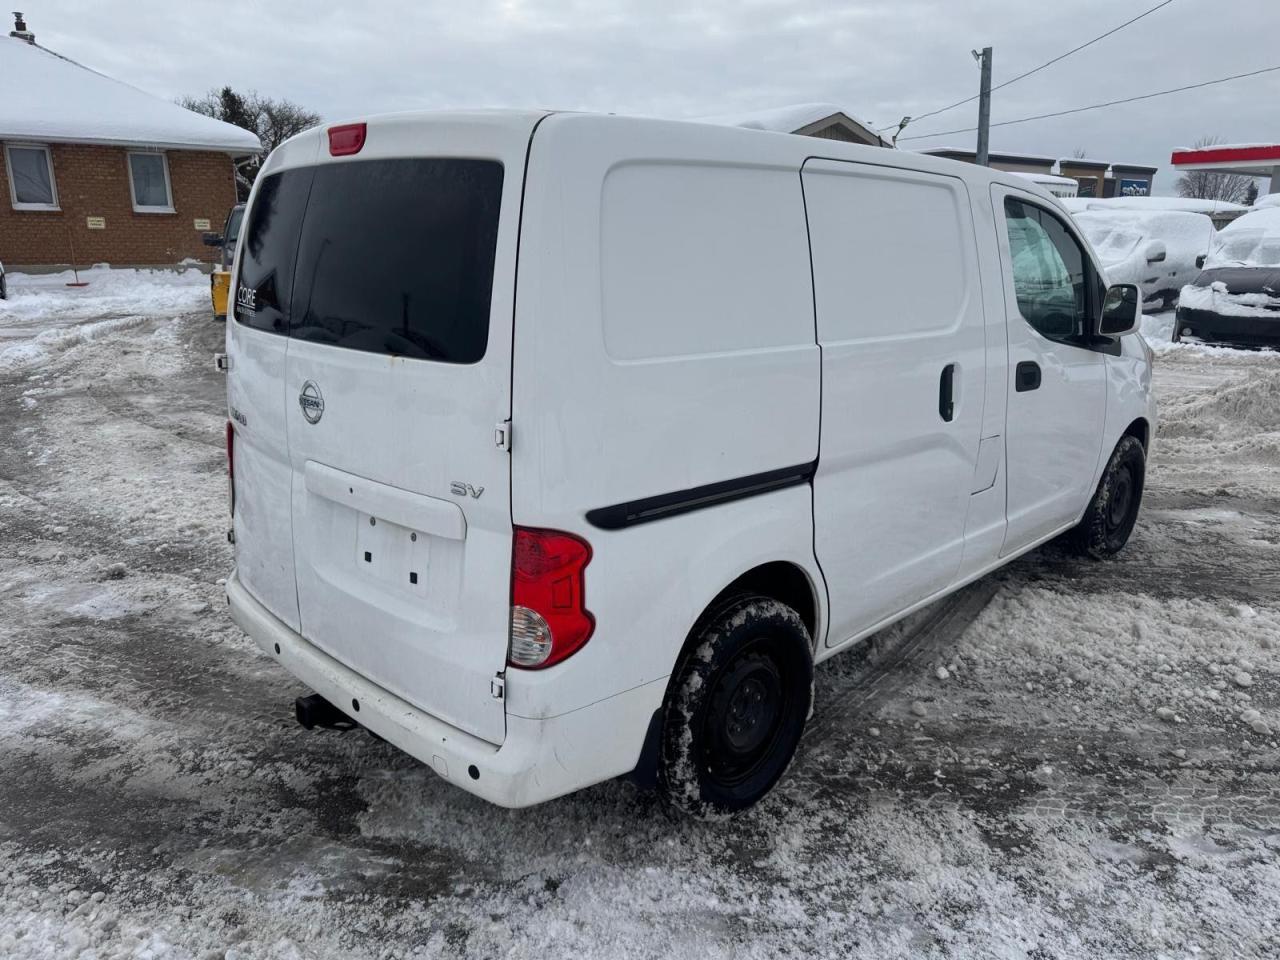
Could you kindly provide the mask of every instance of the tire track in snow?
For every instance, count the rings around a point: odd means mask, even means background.
[[[802,747],[806,752],[819,751],[834,744],[841,735],[857,736],[859,728],[884,704],[900,696],[903,690],[917,679],[920,666],[943,645],[956,638],[974,621],[999,590],[1002,582],[998,575],[991,575],[965,587],[920,612],[901,635],[895,637],[892,627],[867,639],[863,650],[843,653],[836,656],[864,656],[863,666],[850,683],[821,683],[834,688],[823,692],[825,702],[815,713],[807,728]]]

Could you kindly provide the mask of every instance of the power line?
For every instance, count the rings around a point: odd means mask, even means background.
[[[1109,101],[1075,108],[989,124],[993,127],[1012,125],[1036,120],[1063,116],[1116,105],[1145,100],[1180,92],[1196,89],[1280,70],[1280,64],[1249,72],[1136,96]],[[978,127],[969,127],[912,136],[898,139],[906,141],[932,138],[976,131]]]
[[[992,88],[993,92],[1034,74],[1116,33],[1173,2],[1175,0],[1162,0],[1162,2],[1127,21],[1096,37],[1036,67],[997,85]],[[912,123],[940,114],[978,99],[976,94],[941,108],[911,119]],[[877,132],[883,132],[896,125],[891,124]]]

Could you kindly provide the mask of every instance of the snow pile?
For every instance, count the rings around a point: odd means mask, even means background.
[[[970,685],[1008,688],[1011,679],[1026,691],[1024,710],[1079,713],[1079,725],[1107,729],[1128,712],[1128,723],[1201,721],[1255,727],[1280,730],[1280,711],[1256,702],[1248,692],[1261,665],[1272,662],[1280,631],[1280,612],[1234,601],[1181,597],[1119,596],[1021,586],[997,596],[962,636],[954,655]],[[1113,705],[1105,710],[1087,709],[1090,703]]]
[[[1276,207],[1280,207],[1280,193],[1275,193],[1271,194],[1258,196],[1253,205],[1253,210]]]
[[[23,372],[39,367],[64,351],[138,325],[150,318],[210,309],[208,276],[197,270],[114,270],[100,266],[79,272],[80,280],[89,282],[87,287],[73,288],[65,286],[75,278],[71,271],[46,275],[9,274],[9,300],[0,301],[0,374]]]
[[[1196,213],[1208,216],[1230,213],[1244,213],[1252,209],[1244,205],[1225,201],[1186,198],[1145,196],[1147,197],[1121,197],[1103,198],[1081,197],[1061,198],[1061,202],[1069,212],[1133,210],[1152,213],[1160,211]]]
[[[1270,368],[1262,367],[1236,382],[1213,391],[1186,394],[1166,400],[1161,409],[1159,435],[1161,439],[1177,437],[1200,437],[1219,440],[1255,438],[1280,431],[1280,364]]]
[[[60,141],[138,145],[225,151],[234,155],[245,155],[262,151],[257,135],[230,124],[195,113],[82,66],[36,45],[0,37],[0,90],[21,93],[0,98],[0,137],[6,140]]]
[[[1162,354],[1175,349],[1186,349],[1196,345],[1185,343],[1174,343],[1172,339],[1175,317],[1175,312],[1171,310],[1157,313],[1144,313],[1141,321],[1140,332],[1143,338],[1156,353]]]

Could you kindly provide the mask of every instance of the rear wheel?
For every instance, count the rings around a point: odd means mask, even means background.
[[[723,816],[746,809],[762,798],[783,774],[795,752],[811,707],[813,667],[809,634],[798,614],[791,608],[766,596],[741,596],[726,603],[702,626],[677,670],[665,707],[658,784],[667,803],[699,819]]]
[[[1112,556],[1125,546],[1135,525],[1143,494],[1145,477],[1145,453],[1141,443],[1135,436],[1124,436],[1116,446],[1082,521],[1071,533],[1071,542],[1078,552],[1099,559]]]

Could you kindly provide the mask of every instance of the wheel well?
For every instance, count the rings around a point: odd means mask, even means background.
[[[774,561],[754,568],[741,575],[721,591],[708,607],[710,611],[726,596],[747,592],[770,597],[789,606],[798,613],[812,637],[816,636],[817,622],[817,602],[809,578],[801,568],[792,563],[781,561]]]
[[[816,645],[818,606],[814,588],[805,572],[797,565],[782,560],[760,565],[742,574],[724,588],[704,609],[691,629],[677,658],[668,681],[668,692],[703,625],[722,611],[729,597],[746,593],[768,596],[796,610]],[[627,777],[642,789],[649,790],[656,786],[662,723],[667,701],[665,696],[663,703],[652,715],[637,765]]]
[[[1149,450],[1149,436],[1150,428],[1146,418],[1138,418],[1129,425],[1124,432],[1123,436],[1132,436],[1138,439],[1143,447],[1144,451]]]

